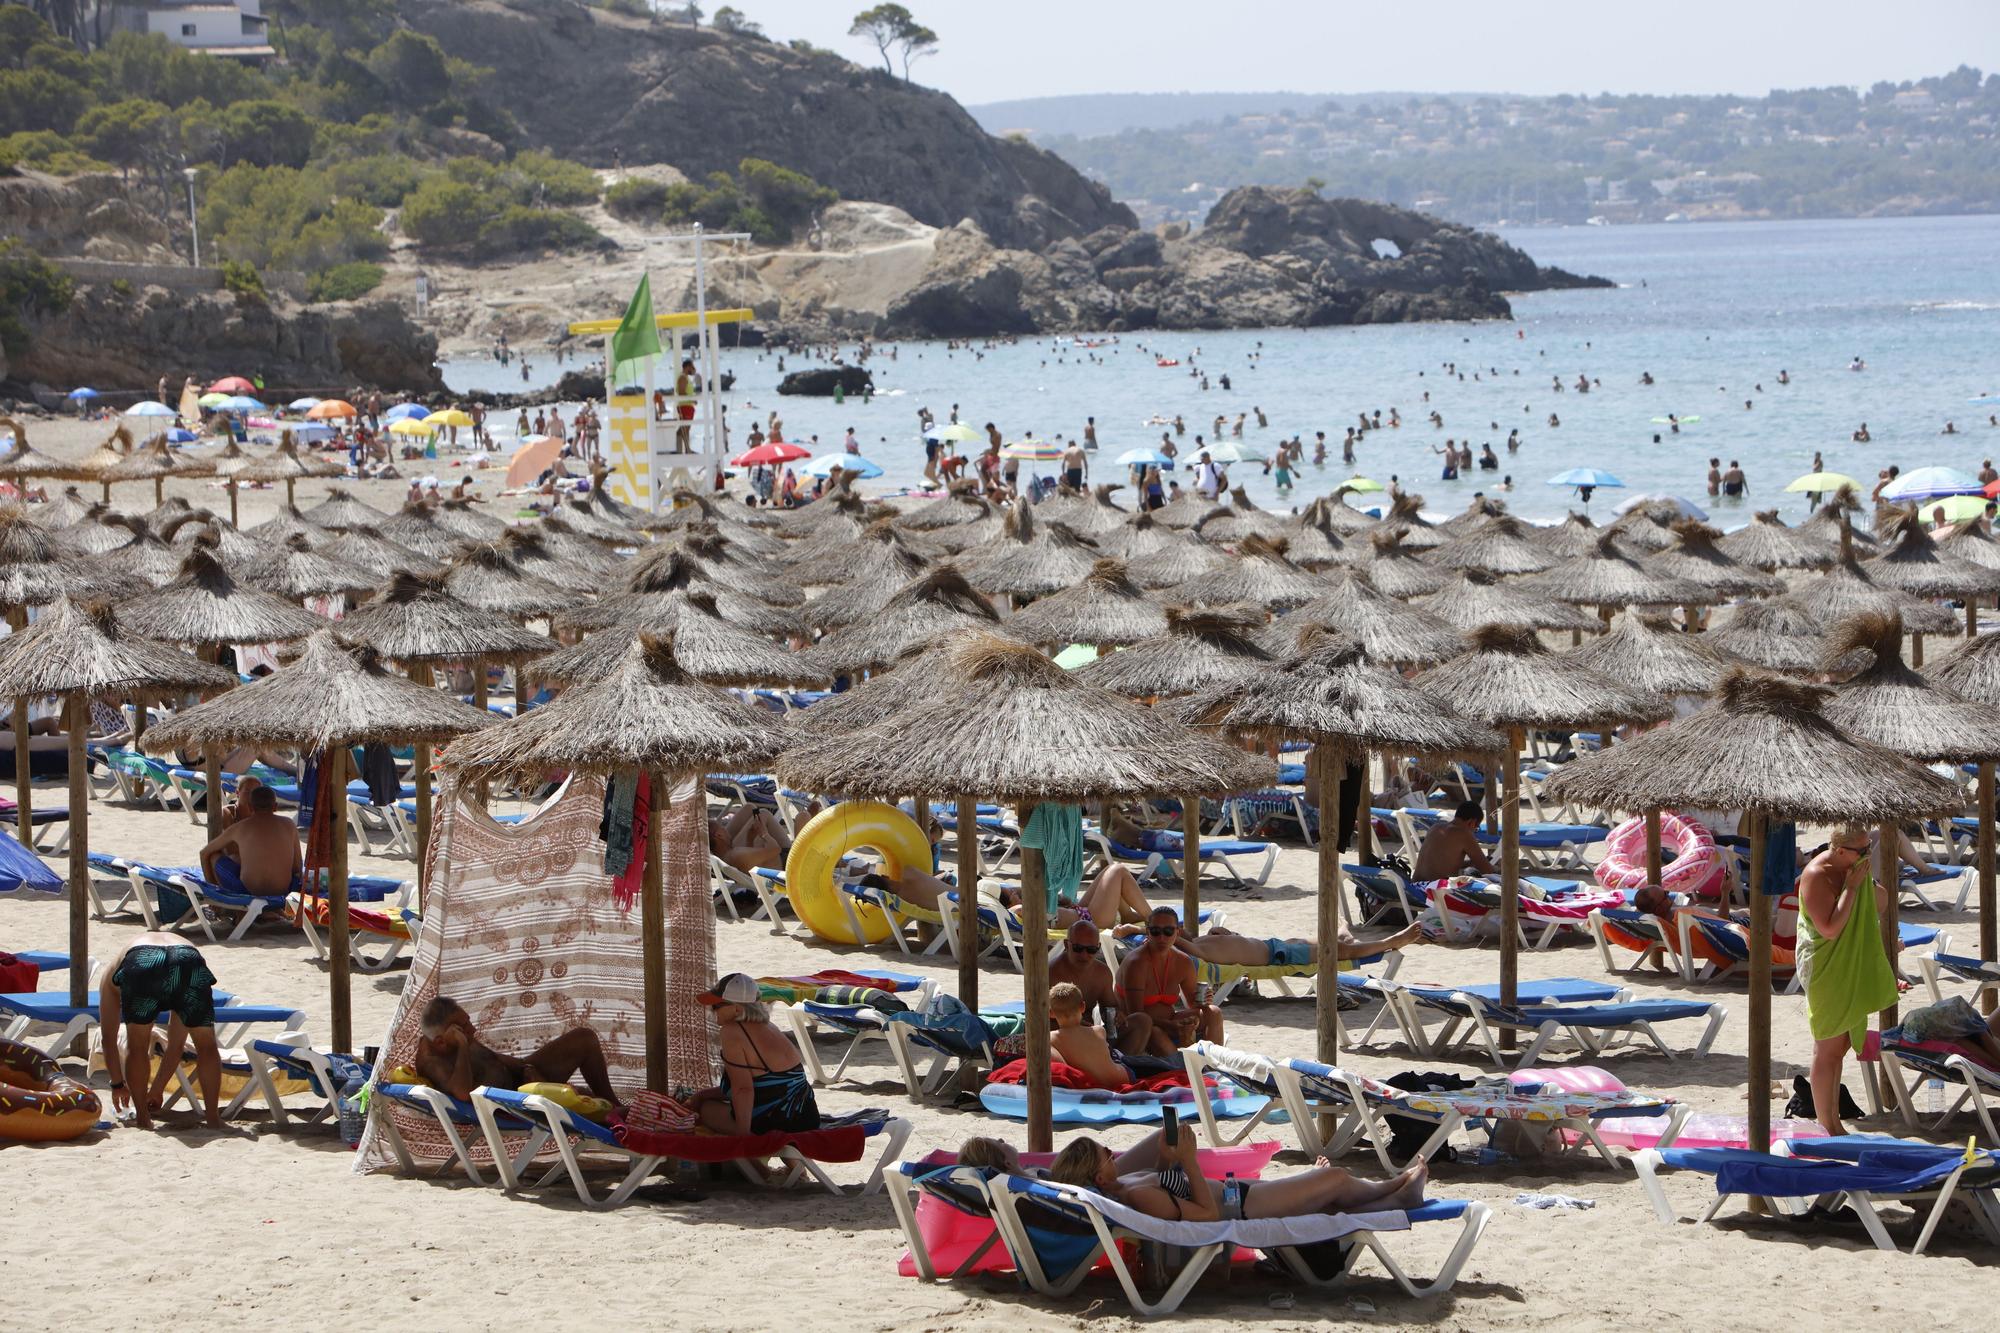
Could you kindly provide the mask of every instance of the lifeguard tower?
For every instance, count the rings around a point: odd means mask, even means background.
[[[706,307],[705,242],[748,240],[748,234],[705,234],[698,225],[691,234],[662,239],[694,245],[696,309],[655,315],[653,322],[660,335],[660,352],[643,361],[643,377],[636,383],[611,385],[610,337],[621,327],[621,319],[580,321],[567,326],[571,335],[606,337],[606,411],[602,440],[612,496],[633,506],[657,512],[675,487],[707,493],[726,460],[718,375],[718,328],[724,324],[748,322],[754,313],[746,308],[711,310]]]

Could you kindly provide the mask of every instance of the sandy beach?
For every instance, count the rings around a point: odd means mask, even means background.
[[[332,1127],[277,1129],[254,1115],[215,1135],[192,1128],[184,1107],[161,1133],[122,1128],[51,1146],[0,1143],[0,1167],[15,1202],[6,1248],[11,1296],[0,1329],[27,1327],[33,1311],[84,1308],[122,1320],[174,1309],[212,1326],[401,1326],[535,1321],[662,1324],[691,1329],[959,1330],[1137,1324],[1108,1278],[1061,1302],[1020,1291],[1009,1277],[928,1285],[895,1274],[902,1243],[887,1199],[760,1191],[739,1180],[717,1180],[700,1202],[641,1200],[612,1213],[586,1213],[565,1190],[518,1198],[444,1178],[356,1177]],[[1803,1232],[1729,1208],[1725,1225],[1660,1224],[1628,1169],[1573,1151],[1559,1159],[1481,1167],[1464,1160],[1434,1167],[1432,1195],[1486,1201],[1494,1220],[1452,1293],[1413,1301],[1369,1264],[1338,1292],[1297,1291],[1296,1309],[1273,1308],[1277,1281],[1245,1271],[1206,1282],[1175,1319],[1186,1328],[1306,1327],[1337,1319],[1468,1328],[1691,1326],[1772,1329],[1921,1318],[1944,1329],[1984,1327],[2000,1290],[1990,1250],[1950,1224],[1923,1257],[1878,1252],[1852,1221]],[[1676,977],[1630,976],[1637,999],[1689,995],[1726,1004],[1731,1013],[1710,1055],[1698,1060],[1623,1048],[1599,1060],[1632,1087],[1685,1100],[1701,1111],[1739,1115],[1746,1108],[1744,984],[1685,985]],[[296,930],[276,928],[203,950],[225,989],[304,1010],[316,1041],[330,1032],[326,971]],[[717,925],[718,969],[778,976],[854,964],[918,972],[954,989],[954,965],[777,937],[766,925],[724,920]],[[1315,853],[1288,843],[1263,888],[1204,887],[1233,930],[1261,936],[1310,936],[1314,920]],[[880,1105],[914,1122],[911,1156],[985,1133],[1024,1143],[1025,1125],[913,1102],[892,1089],[885,1056],[861,1070],[886,1081],[819,1091],[829,1113]],[[102,801],[91,808],[91,847],[167,864],[191,861],[202,836],[183,814]],[[1314,1020],[1310,1000],[1232,999],[1226,1007],[1229,1044],[1275,1055],[1310,1055]],[[1472,984],[1498,980],[1496,947],[1423,944],[1408,950],[1400,979]],[[61,899],[0,898],[0,949],[63,948],[67,907]],[[1802,996],[1774,998],[1774,1086],[1746,1094],[1771,1097],[1778,1116],[1810,1051]],[[1522,977],[1603,976],[1596,949],[1579,933],[1522,957]],[[379,1041],[407,972],[354,978],[356,1041]],[[1344,1061],[1370,1077],[1431,1066],[1473,1076],[1485,1068],[1378,1045]],[[29,423],[36,448],[74,458],[98,444],[108,425]],[[1396,1238],[1392,1248],[1411,1273],[1430,1273],[1457,1231],[1439,1226]],[[1707,1207],[1708,1178],[1670,1174],[1666,1192],[1685,1217]],[[1945,928],[1962,947],[1977,942],[1973,912],[1904,915]],[[173,481],[166,493],[227,513],[227,495],[205,481]],[[1021,999],[1021,977],[989,959],[981,998]],[[1530,1189],[1589,1200],[1589,1211],[1538,1211],[1513,1202]],[[102,957],[141,927],[127,920],[91,923],[92,952]],[[407,480],[345,486],[383,510],[399,505]],[[244,526],[272,515],[283,488],[242,493]],[[412,863],[356,856],[353,872],[411,877]],[[122,509],[151,508],[151,487],[129,484],[115,494]],[[325,481],[299,485],[301,507],[325,496]],[[1677,1048],[1692,1044],[1691,1024],[1666,1029]],[[1141,1133],[1126,1127],[1101,1136],[1122,1147]],[[1289,1145],[1273,1172],[1305,1165]],[[1895,1133],[1888,1116],[1855,1127]],[[1343,1163],[1374,1176],[1373,1157]],[[1554,1063],[1587,1062],[1563,1047]]]

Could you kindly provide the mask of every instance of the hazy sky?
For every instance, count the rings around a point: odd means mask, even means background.
[[[1375,0],[906,0],[910,11],[940,34],[939,53],[913,66],[912,77],[969,103],[1045,95],[1116,91],[1486,91],[1527,93],[1670,92],[1762,94],[1772,88],[1895,81],[1942,73],[1964,62],[1988,71],[2000,69],[2000,2],[1981,0],[1675,0],[1660,4],[1628,0]],[[734,0],[775,38],[802,37],[860,60],[874,60],[873,48],[845,34],[860,0]]]

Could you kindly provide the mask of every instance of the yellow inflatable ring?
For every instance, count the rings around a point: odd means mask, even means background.
[[[882,856],[885,876],[894,881],[906,866],[927,871],[933,863],[930,845],[915,820],[889,804],[870,801],[850,801],[826,807],[798,831],[786,862],[786,890],[794,912],[822,941],[851,945],[880,943],[889,937],[892,925],[878,908],[857,902],[852,904],[862,927],[862,938],[856,938],[852,922],[836,897],[834,878],[842,857],[860,848],[869,848]]]
[[[92,1129],[98,1122],[102,1104],[92,1090],[62,1073],[53,1060],[28,1045],[0,1039],[0,1139],[23,1141],[52,1141],[72,1139]]]
[[[582,1092],[567,1083],[532,1082],[521,1084],[517,1090],[523,1094],[541,1096],[584,1119],[602,1123],[613,1108],[610,1102]]]

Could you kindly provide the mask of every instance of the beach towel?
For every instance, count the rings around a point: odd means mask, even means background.
[[[1020,841],[1022,846],[1041,850],[1043,857],[1048,912],[1053,916],[1059,898],[1075,899],[1081,885],[1084,848],[1081,809],[1073,805],[1045,803],[1037,806],[1022,830]]]
[[[857,1112],[835,1121],[824,1121],[819,1129],[797,1132],[773,1132],[740,1136],[700,1132],[682,1133],[642,1130],[630,1125],[619,1111],[612,1114],[610,1122],[619,1143],[630,1151],[686,1161],[714,1163],[771,1156],[788,1147],[817,1162],[842,1163],[860,1161],[866,1149],[867,1130],[862,1118],[886,1119],[886,1111]]]
[[[1804,981],[1810,1030],[1815,1042],[1845,1033],[1856,1051],[1863,1049],[1869,1016],[1897,1002],[1897,985],[1880,938],[1873,876],[1865,876],[1855,891],[1855,899],[1844,930],[1831,941],[1822,937],[1812,923],[1809,914],[1802,911],[1798,919],[1799,943],[1796,966]]]
[[[1051,1086],[1075,1090],[1095,1090],[1116,1093],[1158,1093],[1173,1088],[1191,1089],[1189,1078],[1184,1070],[1159,1073],[1111,1088],[1105,1088],[1094,1082],[1086,1072],[1058,1060],[1051,1060]],[[1010,1084],[1025,1084],[1027,1080],[1027,1063],[1025,1059],[1016,1059],[992,1071],[987,1078],[987,1083]]]

